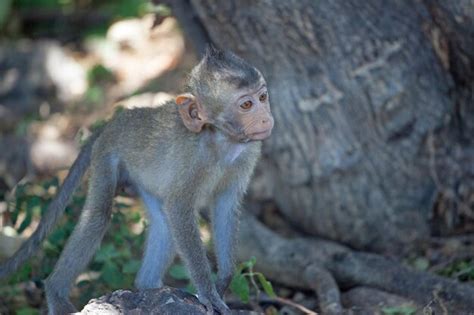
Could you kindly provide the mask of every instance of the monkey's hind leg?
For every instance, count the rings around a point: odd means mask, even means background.
[[[239,202],[243,194],[238,185],[232,185],[225,189],[217,196],[214,208],[212,214],[212,218],[213,238],[218,267],[218,277],[216,285],[219,294],[222,298],[231,281],[235,266],[235,259],[234,255],[237,237],[236,238],[239,221]]]
[[[77,311],[69,300],[69,293],[72,284],[77,277],[84,269],[90,261],[99,245],[104,235],[111,216],[111,210],[117,182],[117,170],[110,161],[104,161],[99,165],[93,165],[91,169],[91,174],[87,198],[81,216],[58,261],[53,271],[45,282],[46,295],[49,314],[65,314]]]
[[[213,309],[217,310],[222,314],[229,314],[230,310],[219,295],[214,284],[211,279],[211,271],[204,246],[200,238],[200,233],[196,213],[193,209],[195,203],[190,200],[185,198],[187,196],[181,196],[179,201],[172,199],[165,201],[164,207],[171,229],[172,236],[179,254],[186,265],[194,284],[195,284],[200,302],[206,306],[208,314],[212,314]]]
[[[135,282],[135,286],[139,289],[158,288],[162,286],[163,276],[176,255],[176,251],[166,217],[162,210],[162,205],[160,200],[154,196],[144,191],[139,192],[148,211],[149,223],[144,255],[141,267],[137,275]]]

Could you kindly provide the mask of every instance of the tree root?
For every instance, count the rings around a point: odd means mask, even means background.
[[[270,230],[249,214],[242,218],[241,228],[239,233],[240,243],[238,254],[238,259],[245,260],[252,256],[257,258],[257,269],[261,270],[268,277],[286,285],[298,288],[314,290],[319,300],[320,309],[323,314],[342,314],[343,310],[340,297],[339,287],[346,288],[361,286],[374,288],[399,295],[411,299],[424,306],[431,305],[435,302],[441,310],[445,308],[451,313],[467,312],[474,310],[474,286],[462,283],[446,278],[424,272],[415,271],[378,255],[353,251],[346,247],[331,241],[309,238],[300,238],[286,239]]]
[[[318,297],[319,301],[319,305],[320,309],[323,314],[341,314],[343,310],[341,303],[341,299],[340,292],[339,288],[334,278],[329,271],[315,264],[309,264],[304,272],[304,277],[307,279],[310,286],[316,293]]]

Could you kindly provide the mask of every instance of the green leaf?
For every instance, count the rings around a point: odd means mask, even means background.
[[[131,259],[132,258],[132,254],[129,248],[127,247],[123,247],[119,252],[120,257],[127,260],[127,261]]]
[[[235,273],[238,274],[243,273],[241,272],[245,269],[248,269],[253,268],[256,262],[256,259],[253,255],[250,259],[239,264],[237,268]]]
[[[32,217],[33,211],[28,202],[27,203],[26,214],[25,218],[20,225],[17,232],[20,234],[30,225],[32,221]]]
[[[52,232],[47,239],[43,246],[46,256],[52,257],[56,257],[62,250],[73,228],[68,229],[67,224],[61,226]]]
[[[98,83],[106,81],[112,81],[114,78],[114,74],[107,68],[100,64],[94,66],[88,71],[87,76],[88,81],[90,85],[98,84]],[[124,204],[122,203],[117,203],[118,206],[122,206]]]
[[[256,273],[258,279],[266,294],[271,297],[275,299],[276,295],[273,288],[271,283],[267,280],[266,279],[262,273]]]
[[[102,269],[101,277],[104,281],[108,285],[113,288],[117,288],[121,287],[123,277],[116,264],[115,264],[111,262],[106,262],[108,263],[105,263]]]
[[[141,265],[141,262],[138,260],[132,260],[128,262],[123,266],[122,271],[125,273],[136,273],[139,269]]]
[[[388,307],[382,308],[382,313],[385,315],[411,315],[415,314],[416,310],[417,309],[411,306],[399,306],[397,307]]]
[[[429,263],[428,259],[427,259],[423,257],[419,257],[415,259],[413,263],[414,268],[421,271],[426,271],[429,267],[430,264]]]
[[[18,315],[39,315],[40,313],[38,309],[31,308],[29,307],[24,307],[26,308],[21,308],[17,310],[15,314]]]
[[[28,207],[31,208],[36,208],[41,207],[42,199],[40,197],[36,196],[32,196],[29,200],[28,203]]]
[[[141,15],[139,14],[144,11],[144,4],[147,2],[144,0],[121,0],[117,2],[116,1],[115,9],[116,13],[121,17],[128,17]]]
[[[154,11],[154,13],[158,15],[159,16],[169,16],[172,14],[171,9],[171,8],[163,4],[158,4],[160,5],[155,6]]]
[[[172,278],[179,280],[189,280],[190,278],[184,265],[180,264],[175,264],[169,269],[169,273]]]
[[[114,244],[107,244],[100,248],[96,255],[95,260],[95,261],[100,262],[107,262],[114,258],[118,257],[120,255],[116,248],[115,248]]]
[[[197,294],[197,290],[194,285],[190,282],[190,284],[189,282],[185,289],[186,291],[187,292],[194,295]]]
[[[101,101],[105,96],[105,94],[104,89],[99,86],[92,86],[88,88],[85,95],[86,100],[91,103],[97,103]]]
[[[61,227],[53,231],[48,238],[48,242],[52,244],[50,245],[57,246],[63,242],[66,238],[67,237],[67,233],[65,229]]]
[[[12,4],[12,0],[2,0],[4,1],[0,1],[0,28],[2,27],[5,22],[6,22],[8,17],[11,10]]]
[[[54,8],[58,6],[58,0],[34,0],[36,1],[28,0],[15,0],[15,5],[20,8]]]
[[[233,277],[233,278],[230,285],[231,291],[238,296],[243,303],[248,303],[249,301],[250,290],[248,280],[243,275],[239,274],[238,274]]]
[[[13,275],[10,279],[9,282],[11,283],[15,283],[27,280],[31,278],[32,268],[31,264],[29,261],[28,263],[24,265],[15,273]]]
[[[249,269],[254,267],[256,263],[256,257],[252,256],[249,260],[244,263],[245,264],[248,269],[249,267]]]
[[[130,220],[134,223],[138,223],[141,219],[141,214],[138,212],[134,212],[130,214]]]

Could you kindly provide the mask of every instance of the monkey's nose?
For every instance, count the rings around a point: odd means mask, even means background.
[[[264,126],[268,126],[270,128],[274,127],[273,126],[273,118],[269,117],[267,118],[265,118],[261,120],[261,124]]]

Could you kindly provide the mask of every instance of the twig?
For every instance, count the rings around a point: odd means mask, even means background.
[[[279,297],[278,296],[274,298],[271,297],[266,294],[262,293],[259,302],[270,303],[277,303],[294,307],[306,314],[313,315],[317,315],[319,314],[309,309],[304,306],[293,301],[285,298]]]
[[[286,304],[289,305],[298,309],[306,314],[315,315],[319,315],[315,312],[310,310],[302,305],[292,301],[291,300],[280,297],[273,298],[282,304]]]

